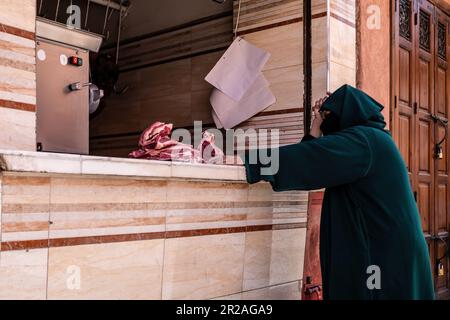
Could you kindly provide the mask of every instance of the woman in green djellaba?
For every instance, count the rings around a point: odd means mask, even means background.
[[[243,157],[249,184],[267,180],[275,191],[304,190],[314,190],[326,188],[322,208],[320,239],[320,252],[324,299],[395,299],[410,300],[435,299],[428,250],[422,231],[418,209],[410,186],[406,166],[389,132],[385,128],[386,124],[381,113],[383,106],[358,89],[345,85],[318,104],[310,134],[297,144],[262,150],[247,151]],[[278,152],[279,166],[272,166],[258,157],[266,152],[269,156]]]

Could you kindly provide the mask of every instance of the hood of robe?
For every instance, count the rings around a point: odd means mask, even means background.
[[[385,130],[386,123],[381,112],[384,108],[383,106],[370,96],[360,90],[349,85],[345,85],[341,87],[330,96],[321,107],[320,111],[331,111],[336,117],[330,117],[329,121],[334,121],[332,125],[327,124],[328,117],[322,122],[326,125],[321,126],[328,132],[323,132],[324,136],[334,132],[346,129],[350,127],[360,125],[378,128],[389,134],[389,131]]]

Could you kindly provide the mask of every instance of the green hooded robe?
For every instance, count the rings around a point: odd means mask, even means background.
[[[326,188],[322,208],[320,240],[320,254],[324,299],[434,299],[434,293],[428,249],[422,231],[419,213],[410,185],[406,166],[389,132],[385,130],[385,122],[381,113],[383,106],[361,91],[346,84],[328,98],[321,109],[333,112],[338,118],[338,130],[334,132],[324,132],[324,136],[317,139],[307,135],[300,143],[276,148],[279,153],[279,170],[269,169],[272,165],[261,158],[260,151],[269,155],[275,154],[275,149],[248,150],[243,157],[247,175],[247,181],[252,184],[262,180],[270,182],[274,191],[311,190]],[[270,171],[261,173],[262,168]]]

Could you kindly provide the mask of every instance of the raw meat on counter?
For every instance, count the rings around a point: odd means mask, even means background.
[[[215,145],[215,135],[207,131],[205,131],[202,135],[202,139],[198,148],[200,150],[203,160],[207,163],[224,163],[224,158],[225,156],[222,150]]]
[[[159,122],[153,124],[142,133],[139,140],[139,149],[130,153],[128,157],[142,159],[166,161],[175,161],[197,163],[220,164],[234,164],[235,158],[224,155],[223,151],[215,145],[215,135],[207,131],[203,132],[200,144],[197,148],[171,139],[170,135],[174,125]]]

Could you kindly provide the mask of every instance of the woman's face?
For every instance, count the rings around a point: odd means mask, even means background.
[[[320,117],[321,115],[322,120],[325,120],[327,116],[331,113],[331,111],[325,110],[321,111],[319,111]]]
[[[321,126],[321,130],[324,135],[326,135],[340,130],[340,123],[339,118],[335,114],[330,111],[326,110],[322,111],[320,114],[323,120]]]

